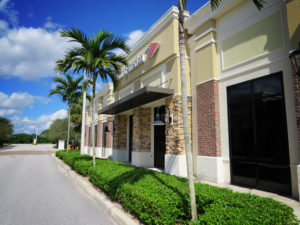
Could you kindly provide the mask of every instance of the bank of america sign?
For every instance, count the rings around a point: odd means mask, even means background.
[[[159,48],[159,44],[156,42],[152,43],[151,43],[146,50],[145,54],[149,57],[153,57],[158,49]]]

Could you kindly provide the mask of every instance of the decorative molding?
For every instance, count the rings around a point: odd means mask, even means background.
[[[255,65],[256,66],[251,66],[251,65],[245,68],[246,67],[242,67],[238,66],[237,67],[235,70],[227,71],[229,72],[224,72],[222,73],[220,78],[218,79],[221,81],[225,81],[232,78],[236,77],[244,73],[252,71],[280,61],[288,59],[288,56],[284,55],[281,55],[277,57],[272,59],[272,61],[268,60],[261,61],[259,62],[255,62],[255,60],[252,60],[253,65]],[[242,64],[245,65],[250,64],[249,62],[246,62]]]
[[[209,40],[201,44],[194,49],[196,51],[201,50],[199,49],[203,48],[208,45],[213,43],[217,43],[215,39],[210,39],[212,40]]]
[[[196,41],[201,38],[208,34],[208,33],[212,32],[216,32],[216,29],[212,27],[210,28],[204,32],[199,35],[195,37],[194,38],[195,42]]]
[[[213,81],[217,81],[220,79],[218,78],[213,78],[206,80],[195,84],[195,86],[197,86],[201,84],[207,83],[207,82],[211,81],[215,80]]]
[[[128,58],[129,58],[136,54],[141,48],[142,47],[146,45],[154,35],[155,35],[170,21],[174,18],[177,19],[178,17],[179,12],[177,7],[173,6],[156,22],[156,23],[152,25],[140,40],[133,46],[129,55],[128,54]],[[189,12],[185,12],[185,14],[186,18],[190,16],[190,14]]]

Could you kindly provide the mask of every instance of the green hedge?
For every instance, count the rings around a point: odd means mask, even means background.
[[[72,150],[68,151],[65,155],[64,153],[63,159],[65,163],[69,165],[73,170],[74,168],[74,163],[77,161],[88,161],[92,160],[92,157],[88,155],[80,155],[80,152],[77,150]]]
[[[79,160],[74,163],[74,167],[75,171],[84,176],[88,176],[88,169],[93,165],[92,161],[83,160]]]
[[[63,157],[67,152],[67,150],[62,150],[60,151],[56,151],[56,156],[61,159],[63,159]]]
[[[96,167],[92,167],[92,161],[82,160],[75,161],[74,167],[77,172],[83,175],[88,175],[91,182],[96,186],[103,190],[111,199],[119,202],[128,210],[146,224],[187,224],[191,223],[189,203],[188,187],[188,183],[186,179],[165,174],[138,167],[131,166],[123,163],[107,160],[103,160],[97,159]],[[292,208],[268,198],[264,198],[249,194],[236,193],[228,189],[216,187],[196,182],[195,186],[198,215],[198,221],[192,224],[298,224]],[[73,153],[74,155],[64,156],[63,160],[71,160],[67,157],[79,158],[79,153]]]

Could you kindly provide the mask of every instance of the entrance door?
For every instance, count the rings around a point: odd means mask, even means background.
[[[132,153],[133,137],[133,115],[130,115],[129,118],[129,162],[133,161],[132,160]]]
[[[282,72],[232,86],[227,88],[228,96],[229,132],[230,139],[231,175],[231,183],[256,188],[287,195],[291,195],[291,185],[289,161],[289,153],[284,96],[282,76]]]
[[[164,160],[166,151],[165,136],[165,125],[158,125],[154,126],[154,165],[156,168],[160,168],[164,169]]]

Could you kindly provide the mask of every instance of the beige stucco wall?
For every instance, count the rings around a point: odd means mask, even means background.
[[[282,16],[280,12],[275,12],[265,18],[254,24],[253,24],[222,41],[222,48],[223,68],[225,69],[248,60],[272,51],[278,49],[283,46],[283,41]]]
[[[146,61],[126,75],[121,79],[120,84],[116,91],[122,91],[142,77],[153,71],[160,66],[166,64],[166,69],[165,73],[166,77],[165,80],[171,80],[173,81],[166,84],[166,88],[174,89],[174,93],[181,93],[180,70],[179,54],[178,31],[178,21],[176,18],[172,18],[165,26],[163,26],[160,30],[148,43],[143,46],[134,54],[130,55],[128,62],[129,65],[136,60],[139,56],[144,54],[146,50],[150,43],[154,42],[158,42],[160,46],[156,54],[153,58],[146,56]],[[190,88],[190,68],[188,59],[187,57],[186,62],[187,79],[188,91]],[[186,54],[188,57],[188,52],[186,48]]]
[[[296,49],[300,40],[300,1],[298,0],[287,0],[286,6],[287,10],[287,17],[289,30],[290,44],[290,49]]]
[[[128,61],[128,65],[135,61],[137,57],[144,54],[146,50],[150,43],[154,42],[158,42],[160,46],[155,56],[151,58],[146,56],[146,59],[144,63],[123,77],[117,90],[119,90],[131,83],[139,77],[143,75],[153,69],[164,61],[171,56],[176,52],[175,39],[174,37],[176,32],[177,20],[174,18],[161,29],[146,45],[141,47],[135,54],[131,55]]]
[[[191,79],[192,89],[194,89],[196,84],[211,79],[218,77],[218,64],[217,57],[216,44],[214,43],[215,39],[215,31],[213,30],[204,35],[200,38],[195,38],[209,29],[215,29],[215,22],[212,20],[201,26],[196,30],[194,35],[190,38],[189,42],[189,46],[191,58]],[[202,48],[198,49],[201,45],[205,45]],[[206,45],[209,41],[213,41]]]

